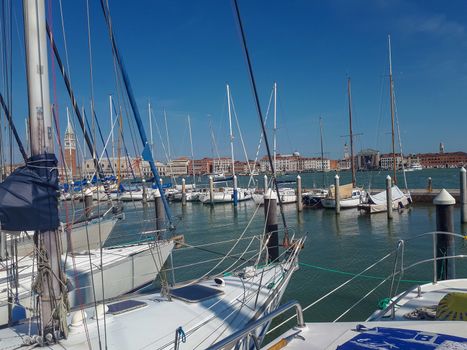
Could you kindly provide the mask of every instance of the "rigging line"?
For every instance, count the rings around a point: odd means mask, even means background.
[[[272,89],[267,108],[264,122],[266,125],[270,111],[271,103],[272,105],[272,100],[274,92],[274,89]],[[260,150],[263,138],[263,132],[261,131],[259,140],[255,157],[255,165],[258,160]]]
[[[156,185],[161,195],[161,196],[170,228],[174,229],[173,221],[170,208],[166,197],[165,196],[165,192],[160,182],[160,176],[150,148],[140,115],[138,107],[135,100],[130,82],[117,46],[112,26],[109,7],[104,2],[104,0],[101,0],[101,6],[108,30],[113,53],[120,69],[120,71],[131,107],[132,107],[133,115],[136,121],[144,149],[142,153],[143,159],[149,162],[151,169],[156,181]]]
[[[265,144],[272,173],[272,177],[274,182],[280,209],[281,216],[285,231],[284,241],[288,240],[288,228],[283,208],[283,205],[281,197],[279,193],[279,189],[278,184],[276,180],[275,169],[273,162],[272,157],[265,126],[262,112],[257,91],[256,82],[254,77],[252,65],[249,53],[247,46],[245,33],[243,27],[238,5],[237,0],[232,0],[233,2],[235,13],[241,36],[243,49],[245,56],[247,64],[251,86],[253,91],[254,98],[259,119],[261,127],[263,132]]]
[[[407,177],[405,172],[403,154],[402,143],[400,129],[400,125],[397,107],[396,100],[395,89],[393,86],[393,93],[394,97],[393,97],[395,113],[395,117],[397,129],[398,138],[400,150],[401,161],[402,169],[404,180],[405,189],[408,191]]]
[[[244,141],[237,114],[233,100],[232,96],[231,98],[232,110],[233,110],[237,128],[242,146],[242,147],[250,176],[248,187],[250,186],[250,182],[251,182],[255,183],[253,176],[251,167],[249,159]]]
[[[122,125],[119,124],[119,133],[121,137],[121,141],[123,144],[127,162],[129,166],[133,179],[137,178],[136,177],[135,175],[131,164],[129,155],[128,150],[126,146],[125,140],[124,138]],[[121,110],[119,114],[118,112],[113,100],[112,99],[112,103],[114,111],[114,112],[119,118],[116,119],[120,119],[121,114]]]
[[[9,110],[5,102],[2,94],[0,92],[0,103],[4,111],[6,117],[13,132],[16,141],[22,156],[25,162],[27,162],[28,157],[24,149],[21,139],[20,139],[13,121]]]
[[[65,70],[62,62],[54,39],[53,35],[47,20],[46,25],[46,30],[48,35],[49,41],[53,49],[55,58],[59,67],[61,73],[69,96],[74,110],[80,126],[84,136],[85,142],[92,155],[95,168],[99,176],[103,181],[105,177],[101,167],[97,159],[93,153],[93,142],[86,131],[86,129],[83,117],[80,111],[73,91],[71,85],[71,83]]]

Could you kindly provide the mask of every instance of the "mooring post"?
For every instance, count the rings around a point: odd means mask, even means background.
[[[463,224],[467,223],[467,181],[466,170],[463,166],[460,171],[460,188],[461,220],[461,224]]]
[[[238,202],[238,198],[237,183],[237,177],[235,174],[233,177],[233,202],[234,206],[237,206]]]
[[[147,202],[147,189],[145,184],[146,182],[146,181],[143,177],[142,182],[142,192],[143,190],[142,198],[143,204],[146,204]]]
[[[156,222],[157,238],[159,238],[162,233],[162,231],[165,227],[165,211],[162,197],[160,192],[157,188],[154,193],[155,208]]]
[[[296,193],[297,199],[297,211],[300,212],[303,210],[302,193],[302,180],[300,175],[297,175],[297,182],[296,180],[297,189]]]
[[[277,209],[277,196],[276,192],[269,188],[264,195],[264,208],[266,223],[266,233],[269,238],[268,241],[268,261],[272,262],[277,260],[279,256],[279,243],[278,232]]]
[[[340,214],[340,193],[339,189],[340,183],[339,175],[337,173],[335,176],[335,198],[335,212],[336,214]]]
[[[387,175],[386,180],[386,195],[387,215],[387,219],[390,220],[393,218],[393,214],[392,195],[392,180],[390,175]]]
[[[455,203],[455,198],[444,189],[434,198],[433,202],[436,206],[436,230],[440,232],[454,232],[453,214],[453,210]],[[454,236],[440,233],[436,233],[436,258],[451,256],[455,255],[455,245]],[[441,259],[436,262],[437,280],[443,280],[455,278],[455,259]]]
[[[182,178],[182,205],[185,206],[187,201],[186,200],[186,182],[185,178]]]
[[[70,199],[73,200],[74,200],[74,181],[71,181],[71,186],[69,190],[70,195]]]
[[[264,193],[265,195],[268,189],[268,177],[265,173],[264,178]]]
[[[428,177],[427,182],[427,190],[430,194],[432,191],[432,178],[430,177]]]
[[[88,220],[91,216],[92,209],[93,205],[93,194],[91,190],[87,189],[84,193],[84,203],[85,215]]]
[[[210,200],[210,204],[213,205],[214,203],[214,186],[213,177],[211,176],[209,176],[209,188]]]

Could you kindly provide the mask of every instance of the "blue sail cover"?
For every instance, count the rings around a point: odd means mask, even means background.
[[[414,330],[394,328],[379,327],[371,328],[367,328],[360,326],[356,328],[362,332],[336,349],[341,350],[374,349],[387,349],[408,349],[412,350],[445,349],[465,349],[467,346],[467,338]]]
[[[42,154],[28,158],[26,165],[17,169],[5,179],[4,183],[0,183],[0,221],[1,229],[12,231],[33,230],[43,231],[56,229],[59,225],[58,204],[58,179],[57,160],[54,154]]]

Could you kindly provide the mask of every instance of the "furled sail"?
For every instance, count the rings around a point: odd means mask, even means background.
[[[40,154],[29,158],[25,166],[17,168],[12,174],[8,176],[4,182],[0,184],[0,221],[1,229],[12,231],[37,230],[54,230],[59,227],[58,202],[58,179],[57,160],[54,154]]]

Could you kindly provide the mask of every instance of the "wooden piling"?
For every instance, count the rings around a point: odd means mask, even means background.
[[[302,193],[302,180],[300,175],[297,175],[297,179],[296,183],[297,187],[296,193],[297,199],[297,211],[300,212],[303,210]]]
[[[235,174],[233,177],[233,202],[234,206],[237,206],[238,202],[238,198],[237,183],[237,177]]]
[[[186,206],[187,201],[186,198],[186,182],[185,178],[182,178],[182,205],[185,206]]]
[[[436,230],[442,232],[454,232],[453,214],[453,210],[455,203],[455,199],[444,188],[435,198],[433,202],[436,206]],[[455,246],[454,237],[455,236],[437,233],[436,236],[436,256],[437,258],[455,255]],[[455,278],[455,259],[439,259],[436,264],[436,278],[439,280],[443,280]]]
[[[431,193],[433,189],[432,184],[432,178],[430,177],[428,177],[427,182],[427,190],[430,194]]]
[[[213,205],[214,203],[214,186],[213,177],[211,176],[209,176],[209,188],[210,200],[210,204]]]
[[[268,261],[272,262],[277,260],[279,256],[279,243],[278,232],[277,209],[277,196],[276,192],[269,188],[264,195],[264,208],[266,224],[266,233],[269,237],[268,244]]]
[[[146,180],[144,179],[142,179],[142,192],[143,190],[142,198],[143,204],[146,204],[147,202],[147,191],[146,184],[145,186]]]
[[[463,224],[467,223],[467,181],[466,170],[463,166],[460,171],[460,194],[461,216],[461,224]]]
[[[387,214],[387,218],[388,220],[392,220],[393,216],[392,199],[392,181],[391,176],[387,175],[386,180],[386,196]]]
[[[159,236],[161,232],[165,227],[165,211],[162,197],[160,191],[156,188],[154,195],[155,206],[156,224],[156,230],[159,230]]]
[[[336,214],[340,214],[340,193],[339,189],[340,183],[339,175],[337,173],[335,176],[335,198],[335,212]]]

